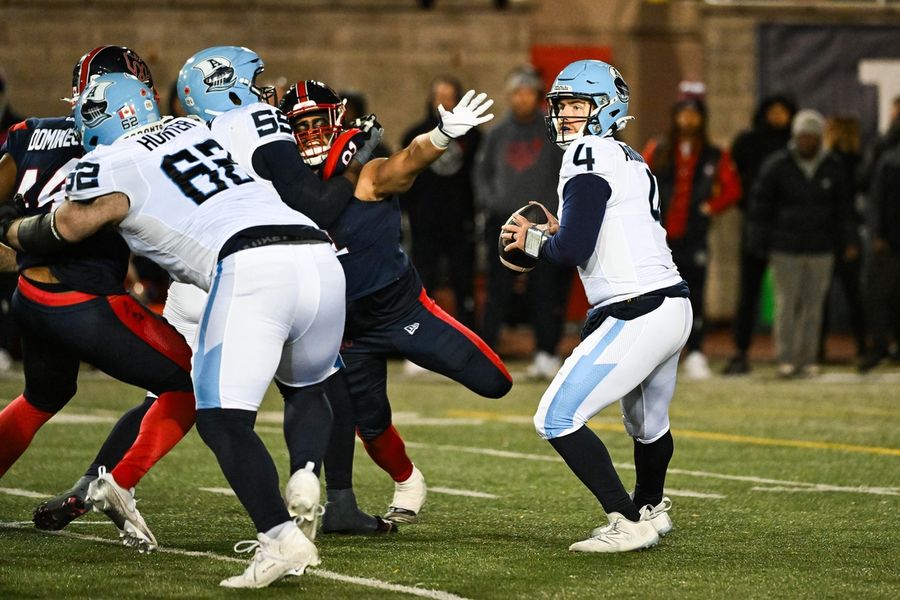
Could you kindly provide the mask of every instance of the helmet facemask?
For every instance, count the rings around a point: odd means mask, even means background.
[[[574,94],[547,94],[549,113],[545,120],[550,140],[563,149],[567,148],[572,142],[587,134],[597,134],[600,129],[598,116],[602,108],[609,104],[609,99],[607,95],[595,96],[589,96]],[[590,114],[582,116],[560,116],[563,109],[562,100],[575,99],[586,101],[590,106]]]
[[[334,141],[343,130],[343,119],[345,111],[344,100],[337,104],[318,104],[312,103],[306,107],[287,113],[303,162],[312,167],[317,167],[325,161]]]
[[[260,86],[257,82],[259,76],[264,71],[264,67],[262,65],[257,68],[254,74],[252,82],[249,82],[249,89],[262,103],[275,106],[277,102],[276,86]]]

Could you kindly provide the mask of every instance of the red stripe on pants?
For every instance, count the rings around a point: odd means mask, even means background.
[[[123,324],[145,342],[189,373],[191,369],[191,350],[187,343],[174,327],[132,297],[127,295],[106,296],[112,310]]]
[[[461,333],[475,345],[508,380],[512,382],[512,378],[501,359],[479,336],[459,322],[441,308],[432,298],[427,295],[427,291],[423,287],[419,295],[419,302],[431,313]]]

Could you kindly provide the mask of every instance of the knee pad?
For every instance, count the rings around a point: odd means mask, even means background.
[[[627,433],[637,441],[644,444],[652,443],[664,435],[671,427],[667,416],[663,421],[656,423],[649,423],[645,421],[639,422],[635,420],[629,420],[627,414],[624,418],[624,423]]]

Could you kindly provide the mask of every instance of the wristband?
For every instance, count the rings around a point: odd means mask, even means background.
[[[441,150],[445,150],[449,145],[452,138],[446,134],[437,127],[430,132],[430,140],[434,146]]]
[[[541,230],[536,227],[531,227],[526,230],[526,235],[524,243],[524,250],[525,254],[533,258],[539,258],[540,251],[547,238],[546,232]]]

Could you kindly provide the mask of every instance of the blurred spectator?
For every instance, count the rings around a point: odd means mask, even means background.
[[[707,136],[705,102],[696,95],[689,95],[678,101],[672,109],[671,129],[667,137],[650,140],[643,152],[644,158],[657,178],[662,222],[675,263],[690,288],[693,313],[693,328],[686,345],[687,354],[684,361],[685,375],[691,379],[706,379],[712,376],[703,349],[705,324],[704,313],[704,293],[708,264],[708,246],[707,241],[710,219],[735,204],[742,193],[737,173],[728,152],[710,143]]]
[[[757,322],[762,283],[768,263],[767,255],[754,253],[747,245],[747,214],[749,199],[761,165],[772,154],[786,147],[790,138],[790,126],[797,107],[790,98],[780,95],[774,95],[764,100],[755,113],[752,128],[738,135],[732,146],[732,156],[740,177],[743,196],[738,205],[744,212],[744,219],[740,255],[740,294],[733,332],[736,353],[726,366],[724,374],[735,375],[748,373],[750,369],[747,356]]]
[[[891,337],[896,341],[900,339],[900,313],[897,308],[900,297],[900,143],[884,151],[875,170],[868,197],[871,218],[871,256],[869,272],[870,317],[873,345],[871,352],[860,365],[860,370],[864,372],[876,367],[888,354]]]
[[[167,105],[168,107],[168,115],[175,117],[183,117],[187,115],[181,103],[178,93],[178,88],[177,90],[178,83],[177,79],[172,84],[170,88]]]
[[[840,284],[846,298],[850,321],[857,349],[857,358],[862,361],[866,352],[866,312],[861,289],[862,279],[862,260],[861,253],[857,253],[851,260],[847,258],[841,243],[836,243],[834,248],[835,252],[835,260],[832,281]],[[857,208],[857,195],[858,187],[856,178],[862,159],[859,120],[849,116],[833,116],[826,122],[825,145],[844,164],[852,195],[853,216],[857,225],[861,221]],[[830,323],[829,303],[826,299],[819,349],[820,361],[825,357],[824,347]]]
[[[456,318],[468,327],[472,328],[474,309],[473,285],[475,249],[474,238],[474,208],[472,182],[472,170],[481,135],[474,127],[464,136],[454,139],[441,157],[418,176],[411,189],[401,197],[402,206],[409,216],[412,259],[418,270],[426,290],[432,293],[443,281],[441,274],[442,259],[446,259],[446,273],[454,293]],[[462,86],[456,78],[444,75],[434,79],[431,84],[426,105],[426,114],[423,120],[412,127],[405,133],[402,144],[405,148],[417,135],[431,130],[439,124],[437,105],[451,111],[462,97]]]
[[[500,228],[514,211],[531,201],[539,201],[555,214],[558,208],[557,185],[562,153],[548,138],[541,108],[543,93],[543,82],[530,66],[514,70],[507,78],[506,87],[510,109],[507,115],[488,133],[478,154],[475,171],[475,180],[478,204],[485,216],[484,230],[488,261],[487,296],[481,332],[483,338],[490,347],[496,346],[501,328],[508,314],[516,285],[515,277],[527,277],[526,294],[529,304],[529,320],[536,337],[536,353],[528,371],[530,377],[548,379],[556,375],[561,363],[556,350],[562,333],[565,306],[571,286],[573,271],[542,261],[529,274],[519,276],[501,265],[497,253],[497,242]]]
[[[345,100],[345,111],[343,119],[345,127],[349,127],[356,120],[369,114],[367,100],[362,92],[355,90],[341,90],[338,95]],[[389,149],[382,140],[373,152],[373,157],[389,157],[391,153]]]
[[[851,183],[840,159],[826,150],[823,145],[824,119],[817,111],[803,110],[794,117],[790,147],[771,156],[763,165],[751,194],[747,236],[748,247],[759,255],[769,254],[775,286],[776,298],[774,331],[779,376],[790,377],[797,374],[816,375],[820,369],[816,363],[824,302],[830,283],[834,260],[834,244],[840,242],[846,260],[852,260],[859,254],[857,223],[853,215]]]

